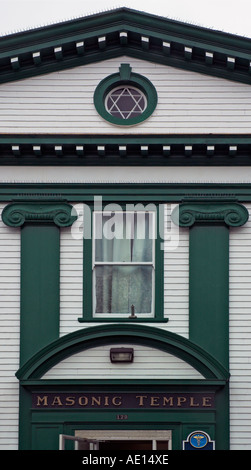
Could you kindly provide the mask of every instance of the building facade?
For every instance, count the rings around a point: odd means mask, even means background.
[[[251,138],[250,39],[198,27],[124,8],[0,38],[0,186],[1,190],[0,253],[1,416],[0,421],[0,448],[17,450],[98,449],[250,450],[251,426],[250,378],[251,324],[250,316],[251,256],[251,189],[250,178]]]

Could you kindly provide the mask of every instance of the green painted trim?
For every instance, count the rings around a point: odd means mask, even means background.
[[[36,201],[26,198],[21,202],[14,202],[7,205],[2,212],[2,219],[5,224],[11,227],[21,227],[21,274],[20,339],[20,364],[24,364],[35,352],[59,337],[60,295],[59,281],[60,251],[60,227],[70,226],[76,219],[76,215],[72,216],[72,206],[61,201],[57,203],[53,197],[52,200],[36,197]]]
[[[76,219],[76,215],[72,215],[72,206],[66,203],[55,203],[54,201],[46,202],[43,200],[35,202],[18,202],[12,203],[5,207],[2,212],[2,219],[5,224],[12,227],[18,227],[22,226],[26,223],[31,224],[54,224],[59,227],[66,227],[71,226]]]
[[[195,224],[189,231],[189,338],[194,342],[214,356],[227,370],[229,366],[229,231],[228,227],[222,224],[217,225],[208,223],[207,225],[201,224]]]
[[[60,303],[59,286],[60,244],[60,236],[59,229],[56,225],[38,224],[25,224],[21,230],[21,284],[20,327],[20,364],[23,364],[39,350],[59,337],[59,307]]]
[[[217,425],[215,426],[215,430],[216,450],[222,450],[224,449],[229,450],[230,446],[230,426],[229,403],[229,382],[226,386],[219,389],[215,396],[216,398],[216,415]]]
[[[186,145],[214,145],[251,145],[251,138],[250,134],[176,134],[148,134],[126,135],[122,134],[118,135],[113,134],[109,135],[105,134],[92,135],[86,134],[79,134],[75,135],[71,134],[28,134],[12,134],[0,135],[0,145],[32,145],[61,145],[59,144],[67,145],[96,144],[100,145],[113,143],[118,145],[123,144],[155,144]]]
[[[16,135],[0,136],[0,166],[7,166],[78,166],[161,166],[201,166],[205,167],[220,166],[251,166],[251,135],[179,135],[117,135],[100,135],[95,137],[88,135],[53,135]]]
[[[249,217],[248,210],[242,205],[225,198],[218,198],[218,201],[213,198],[206,203],[202,196],[195,201],[191,198],[186,202],[176,206],[172,214],[172,220],[178,225],[189,228],[189,338],[212,354],[227,368],[229,367],[229,227],[238,227],[244,225]]]
[[[141,384],[128,381],[122,384],[119,380],[115,385],[112,380],[105,383],[84,385],[85,392],[111,392],[119,393],[123,392],[152,393],[166,392],[164,393],[215,392],[216,408],[209,410],[169,410],[165,412],[161,410],[127,410],[128,415],[128,422],[119,423],[115,419],[114,411],[104,410],[63,410],[52,410],[44,411],[32,410],[31,399],[31,392],[52,393],[63,392],[72,393],[83,392],[83,385],[65,382],[63,384],[40,381],[36,384],[32,381],[22,388],[27,396],[19,405],[23,410],[20,426],[20,444],[20,450],[58,449],[58,437],[59,433],[74,435],[75,430],[83,428],[83,424],[88,429],[159,429],[172,429],[172,450],[181,450],[182,440],[186,438],[188,434],[187,430],[202,429],[209,432],[212,438],[217,440],[216,445],[219,450],[228,449],[228,427],[223,428],[220,420],[224,418],[224,413],[227,408],[226,399],[228,395],[220,392],[227,389],[227,383],[219,381],[197,381],[193,384],[181,381],[171,384],[166,382],[149,380]],[[37,439],[34,445],[33,435]],[[41,429],[41,435],[37,435]],[[45,433],[48,428],[49,434]]]
[[[43,388],[58,389],[66,390],[69,386],[77,390],[81,390],[83,386],[89,388],[101,387],[105,389],[114,387],[121,386],[121,379],[74,379],[70,380],[68,379],[58,379],[52,380],[54,379],[20,379],[20,384],[27,389],[38,389],[39,387]],[[166,379],[161,379],[138,379],[126,379],[126,382],[123,382],[123,389],[127,390],[127,389],[140,386],[146,386],[154,388],[159,386],[166,387],[174,387],[180,389],[183,387],[195,387],[200,386],[205,387],[210,387],[216,390],[220,389],[226,385],[226,379],[185,379]]]
[[[172,220],[178,225],[182,227],[191,227],[195,224],[218,224],[223,223],[229,227],[238,227],[243,225],[248,221],[249,215],[247,208],[240,204],[233,202],[224,202],[224,199],[219,199],[218,203],[215,203],[212,197],[212,202],[206,202],[197,203],[189,202],[181,204],[175,208],[172,214]]]
[[[155,241],[155,255],[154,300],[154,315],[152,318],[142,317],[134,319],[117,317],[111,317],[105,315],[97,317],[93,316],[93,262],[92,258],[93,250],[92,237],[83,235],[83,315],[77,319],[81,323],[95,323],[110,322],[127,323],[131,324],[136,323],[168,323],[168,318],[164,316],[164,251],[161,246],[163,242],[159,234],[160,218],[163,207],[159,206],[156,210],[156,225],[157,235]],[[91,223],[88,215],[83,225],[92,233],[92,217],[94,206],[89,204],[89,208],[91,212]],[[164,216],[162,213],[162,220],[164,220]],[[128,200],[127,202],[132,202]]]
[[[76,352],[103,344],[111,344],[121,342],[128,342],[151,346],[179,357],[191,365],[197,370],[207,379],[228,380],[229,375],[225,368],[212,356],[194,343],[176,334],[157,328],[144,325],[111,324],[85,328],[59,338],[38,352],[29,360],[23,366],[16,374],[17,378],[22,381],[32,380],[41,378],[51,367]]]
[[[112,58],[126,55],[199,72],[251,84],[249,69],[251,46],[251,41],[247,38],[199,27],[125,8],[120,8],[111,11],[89,16],[76,20],[36,29],[0,38],[0,82],[4,82],[22,79],[29,77]],[[235,64],[233,68],[227,66],[227,57],[235,57]],[[54,51],[55,47],[62,47],[62,51],[60,56]],[[185,49],[186,45],[192,48],[192,53],[186,54]],[[214,53],[213,60],[207,58],[206,52]],[[121,31],[127,33],[126,40],[120,36]],[[146,36],[149,40],[146,47],[142,38]],[[35,52],[40,52],[40,58],[32,57]],[[14,65],[10,63],[13,57],[18,58]],[[106,37],[102,44],[97,38]],[[78,42],[84,42],[84,46],[77,47]]]
[[[129,64],[121,64],[119,73],[112,74],[101,81],[96,88],[94,95],[94,104],[97,111],[101,116],[104,119],[114,124],[121,126],[133,126],[149,118],[156,108],[158,99],[156,90],[153,84],[145,77],[139,74],[132,72]],[[147,100],[147,106],[144,112],[139,116],[125,120],[126,119],[120,119],[111,115],[105,108],[105,99],[108,93],[114,88],[118,86],[123,86],[123,85],[136,87],[143,92]]]

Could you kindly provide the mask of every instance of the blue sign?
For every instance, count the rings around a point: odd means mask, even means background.
[[[215,448],[215,442],[211,440],[209,435],[203,431],[195,431],[191,433],[190,433],[186,441],[183,441],[183,450],[214,450]]]

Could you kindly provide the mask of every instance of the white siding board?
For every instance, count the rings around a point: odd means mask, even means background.
[[[61,229],[60,236],[60,337],[77,329],[81,328],[81,324],[78,322],[78,318],[82,316],[83,278],[83,239],[76,239],[72,237],[71,227]]]
[[[251,298],[251,253],[250,249],[251,239],[251,221],[249,220],[245,226],[230,230],[230,297],[229,301],[230,307],[230,371],[231,375],[230,380],[230,436],[231,450],[251,450],[251,403],[250,399],[251,391],[251,320],[250,316]],[[251,213],[251,204],[246,204],[247,207]]]
[[[109,354],[110,346],[97,347],[89,350],[80,352],[64,360],[55,366],[43,376],[43,379],[72,379],[83,378],[87,379],[120,378],[126,379],[127,378],[146,378],[158,379],[162,378],[183,379],[181,378],[193,379],[204,378],[195,369],[180,359],[169,354],[155,349],[132,344],[125,346],[134,348],[134,363],[124,364],[121,368],[121,364],[111,364]]]
[[[16,450],[18,447],[18,425],[19,403],[19,384],[15,374],[19,367],[19,330],[20,298],[20,233],[19,229],[13,229],[5,226],[0,218],[0,325],[0,411],[0,450]],[[0,203],[0,214],[5,204]]]
[[[126,57],[121,57],[64,71],[56,72],[47,75],[30,78],[21,81],[0,85],[0,132],[12,133],[14,128],[17,133],[62,133],[66,132],[75,133],[96,133],[98,127],[100,133],[113,134],[121,133],[121,128],[109,124],[98,115],[93,104],[93,96],[95,88],[102,79],[110,74],[118,72],[121,63],[128,62],[132,67],[133,72],[142,74],[152,81],[158,92],[158,105],[153,115],[143,123],[136,126],[123,129],[123,134],[140,133],[171,133],[177,130],[181,133],[191,132],[196,133],[210,132],[241,133],[250,127],[251,117],[251,91],[248,85],[233,82],[192,72]]]
[[[133,167],[133,172],[131,167],[123,167],[123,172],[120,167],[110,167],[104,166],[100,167],[96,167],[94,172],[93,167],[39,167],[39,174],[37,168],[33,166],[18,167],[10,166],[2,166],[0,174],[0,182],[5,183],[86,183],[190,183],[250,183],[251,177],[251,167],[235,167],[233,172],[233,167],[141,167]]]

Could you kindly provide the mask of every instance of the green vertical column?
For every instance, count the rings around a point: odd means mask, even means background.
[[[227,226],[221,225],[204,225],[196,224],[190,229],[189,246],[189,339],[200,346],[221,362],[224,367],[228,369],[229,331],[229,230]]]
[[[37,352],[42,348],[59,337],[60,281],[60,227],[70,226],[76,218],[72,214],[72,206],[62,202],[40,202],[27,203],[21,202],[8,204],[1,215],[5,224],[14,227],[21,227],[21,287],[20,310],[20,367]]]
[[[183,227],[189,227],[189,339],[201,347],[213,356],[227,369],[229,368],[229,227],[237,227],[243,225],[248,219],[248,210],[243,206],[235,202],[221,200],[206,202],[185,202],[176,208],[173,214],[173,221]]]
[[[25,224],[21,230],[21,309],[20,328],[22,336],[20,354],[21,365],[25,362],[37,351],[59,337],[59,278],[60,244],[60,228],[52,224],[50,225],[45,224],[41,225]]]

